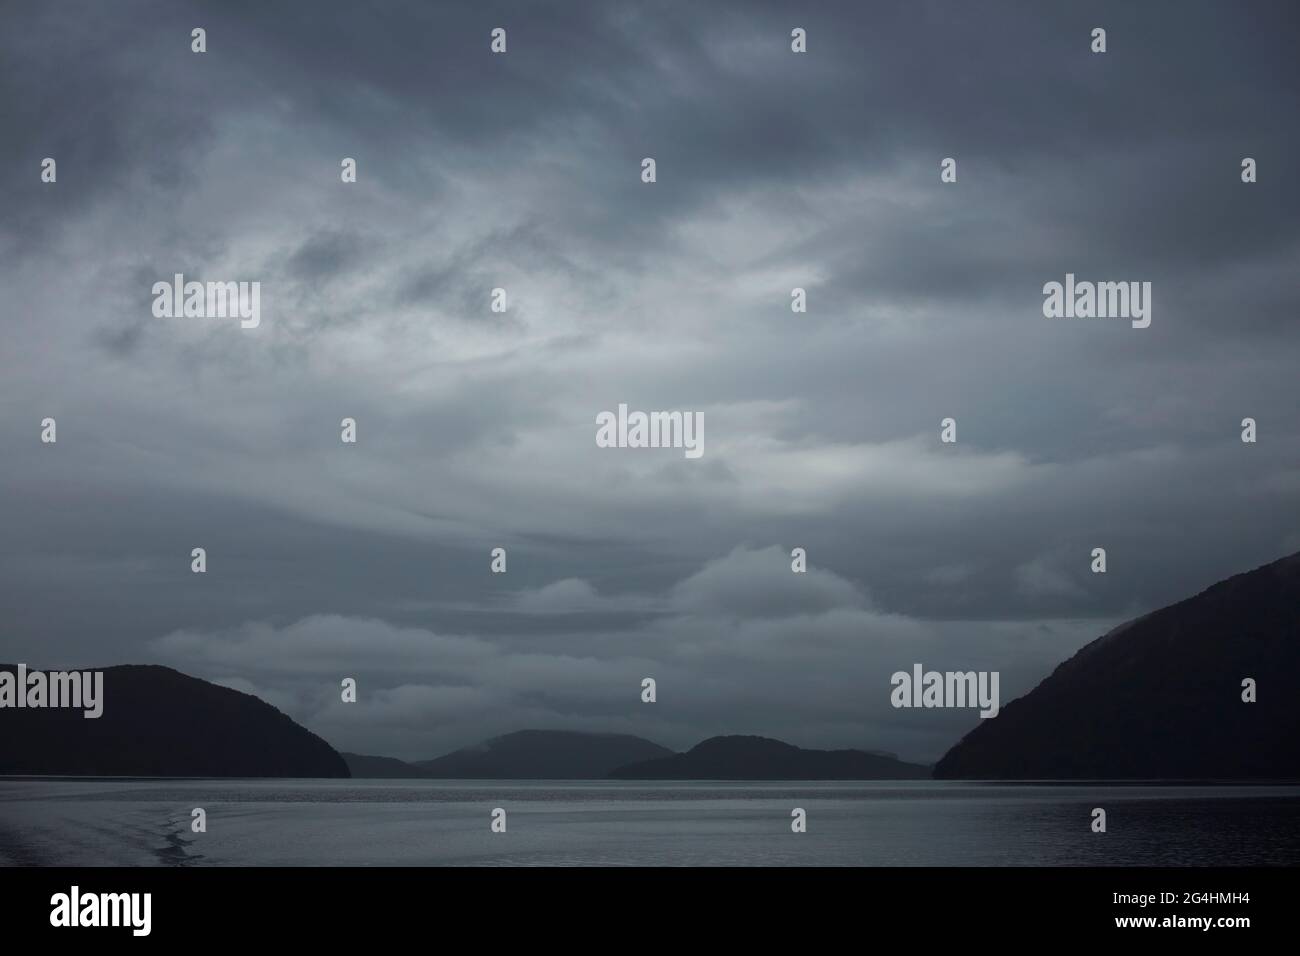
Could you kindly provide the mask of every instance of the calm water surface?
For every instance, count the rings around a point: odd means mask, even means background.
[[[1300,788],[1041,785],[938,782],[568,782],[297,780],[62,780],[0,778],[0,865],[957,865],[1300,865]],[[507,810],[507,833],[490,833],[490,813],[495,806]],[[191,810],[199,806],[207,811],[207,833],[190,832]],[[1107,809],[1108,833],[1090,832],[1092,808]],[[791,833],[791,809],[807,810],[807,833]]]

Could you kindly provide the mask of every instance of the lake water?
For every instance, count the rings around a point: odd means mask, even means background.
[[[1273,787],[1023,785],[944,782],[509,782],[489,781],[0,779],[0,865],[792,865],[947,866],[1214,865],[1300,864],[1300,787]],[[507,833],[491,833],[490,816],[496,806],[507,811]],[[199,806],[207,813],[207,833],[190,832],[191,810]],[[807,810],[807,833],[791,832],[791,809]],[[1094,806],[1107,810],[1107,833],[1089,829]]]

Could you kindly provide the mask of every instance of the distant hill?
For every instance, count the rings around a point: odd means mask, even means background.
[[[1300,553],[1214,585],[1198,595],[1125,624],[1084,647],[1024,697],[1003,706],[998,716],[981,722],[940,760],[934,774],[942,778],[1053,779],[1300,779],[1300,587]],[[1257,681],[1258,702],[1242,702],[1242,679]]]
[[[87,720],[80,709],[0,709],[0,773],[107,776],[300,777],[349,777],[344,759],[327,743],[260,699],[156,665],[128,665],[103,668],[103,715]],[[0,670],[17,673],[15,665],[0,665]]]
[[[604,779],[611,770],[629,763],[669,755],[672,751],[642,738],[623,734],[603,734],[566,731],[525,730],[490,739],[478,745],[462,749],[435,759],[415,763],[426,776],[434,778],[502,779]]]
[[[378,756],[369,756],[344,752],[340,754],[344,758],[353,778],[366,779],[395,779],[422,778],[428,776],[421,768],[413,764],[394,758]]]
[[[929,767],[903,762],[891,756],[857,750],[807,750],[773,739],[755,736],[720,736],[705,740],[687,752],[622,766],[611,773],[611,777],[621,779],[669,780],[676,779],[759,780],[838,780],[925,779],[932,775]]]

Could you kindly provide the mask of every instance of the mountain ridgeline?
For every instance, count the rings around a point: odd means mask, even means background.
[[[672,754],[667,748],[633,735],[533,730],[524,730],[491,739],[475,746],[462,749],[438,758],[415,763],[427,777],[442,779],[599,779],[607,777],[612,770],[624,764]]]
[[[631,735],[543,730],[524,730],[492,738],[434,759],[410,762],[395,759],[344,753],[353,777],[379,779],[605,779],[613,769],[629,763],[672,754],[670,750],[645,739]]]
[[[941,779],[1146,780],[1300,780],[1300,584],[1300,553],[1216,584],[1202,593],[1116,628],[1080,650],[1025,696],[1002,706],[998,716],[980,722],[932,770]],[[0,664],[0,774],[117,776],[258,777],[362,777],[378,779],[913,780],[931,776],[931,768],[877,752],[808,750],[755,735],[712,737],[681,754],[634,735],[524,729],[421,762],[338,752],[271,705],[249,695],[155,665],[105,667],[93,707],[51,706],[40,692],[17,707],[22,666]]]
[[[422,777],[442,779],[617,779],[640,780],[700,779],[737,780],[816,779],[919,779],[931,776],[929,767],[905,763],[890,755],[854,750],[824,751],[806,750],[769,738],[738,736],[714,737],[681,754],[644,739],[630,735],[556,731],[526,730],[498,737],[435,759],[410,763],[389,758],[344,754],[354,777],[397,778]]]
[[[345,760],[352,777],[362,779],[412,779],[423,778],[425,775],[418,766],[396,758],[364,755],[346,752],[341,752],[341,756]]]
[[[935,777],[982,779],[1300,779],[1300,707],[1295,696],[1300,684],[1300,553],[1220,582],[1195,596],[1122,625],[1083,648],[1025,696],[1004,706],[997,718],[982,722],[936,764]],[[1256,702],[1244,701],[1246,679],[1256,682]]]
[[[329,744],[259,698],[151,664],[103,667],[102,715],[87,720],[80,709],[45,707],[0,709],[0,773],[94,776],[263,777],[349,777],[348,765]],[[0,665],[0,671],[18,673],[15,665]]]
[[[932,775],[929,767],[904,762],[891,755],[849,749],[828,751],[803,749],[778,740],[757,736],[718,736],[706,740],[684,753],[648,760],[618,768],[610,776],[619,779],[660,780],[869,780],[924,779]]]

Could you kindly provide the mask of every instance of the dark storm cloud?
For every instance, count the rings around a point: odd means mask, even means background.
[[[303,243],[287,260],[286,269],[290,276],[300,281],[325,283],[353,264],[353,259],[364,250],[363,239],[354,233],[334,232],[322,232],[313,236]]]
[[[954,3],[399,3],[356,7],[295,3],[7,4],[0,16],[0,234],[6,348],[0,356],[1,659],[72,666],[155,659],[263,695],[345,748],[419,756],[527,725],[629,730],[682,746],[715,731],[774,733],[802,743],[881,747],[932,759],[971,721],[888,709],[888,673],[912,663],[1002,669],[1006,699],[1111,624],[1300,547],[1295,314],[1300,198],[1287,164],[1296,151],[1295,5],[1287,3]],[[593,416],[618,404],[705,412],[705,458],[594,448]],[[1153,282],[1153,326],[1043,319],[1041,287],[1064,276]],[[191,279],[262,281],[263,326],[152,317],[151,284],[179,271]],[[343,672],[366,688],[355,714],[334,706]],[[659,677],[663,702],[648,713],[634,693],[646,673]],[[937,444],[939,419],[958,419],[958,446]],[[190,548],[209,548],[209,574],[189,574]],[[508,547],[509,574],[488,573],[489,550]],[[59,418],[57,446],[37,442],[44,416]],[[808,548],[811,573],[788,572],[793,546]],[[508,54],[488,53],[489,30],[508,28]],[[1245,415],[1260,420],[1258,445],[1236,438]],[[791,27],[808,29],[809,54],[789,53]],[[1108,575],[1088,572],[1094,546],[1110,551]],[[1091,27],[1108,28],[1108,53],[1088,52]],[[1260,161],[1259,183],[1239,182],[1242,156]],[[357,446],[338,442],[342,417],[359,421]],[[939,184],[939,160],[957,158],[959,182]],[[792,287],[808,289],[809,313],[790,313]],[[38,181],[43,157],[58,159],[58,184]],[[488,310],[492,288],[508,289],[509,313]],[[192,27],[208,30],[208,53],[189,52]],[[341,158],[357,159],[358,182],[339,183]],[[657,159],[658,182],[639,182],[644,156]]]

